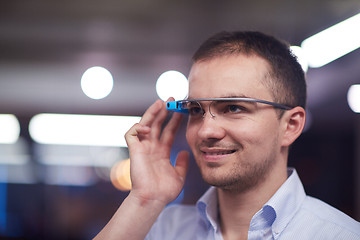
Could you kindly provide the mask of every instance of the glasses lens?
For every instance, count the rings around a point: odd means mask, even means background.
[[[222,116],[226,118],[236,118],[240,117],[240,114],[250,110],[253,104],[255,103],[240,101],[224,101],[220,100],[222,101],[213,101],[210,106],[210,112],[213,117],[218,116]]]
[[[199,102],[193,101],[188,101],[190,102],[186,102],[186,107],[188,110],[189,116],[193,118],[198,118],[203,116],[204,112],[204,111]]]

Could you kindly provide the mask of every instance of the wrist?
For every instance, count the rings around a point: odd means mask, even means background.
[[[129,201],[141,208],[149,208],[149,209],[162,211],[163,208],[168,204],[166,201],[162,201],[156,198],[149,197],[145,195],[137,194],[136,192],[132,191],[131,191],[128,196],[127,199]]]

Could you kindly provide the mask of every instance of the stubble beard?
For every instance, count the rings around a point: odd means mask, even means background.
[[[256,159],[256,161],[252,161],[248,159],[238,159],[239,161],[234,162],[232,167],[226,172],[219,166],[216,163],[207,165],[206,167],[200,167],[200,171],[203,178],[206,183],[213,186],[220,188],[226,191],[246,192],[254,188],[266,180],[267,177],[270,173],[276,161],[275,146],[273,146],[270,154],[266,158],[262,160]]]

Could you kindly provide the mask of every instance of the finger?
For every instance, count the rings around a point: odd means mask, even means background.
[[[141,139],[140,138],[150,132],[150,128],[147,126],[142,125],[138,123],[137,123],[131,127],[125,135],[125,139],[129,149],[136,143],[140,142]]]
[[[182,114],[177,113],[173,113],[172,117],[171,118],[163,130],[162,135],[160,141],[170,146],[172,145],[175,137],[176,132],[180,125],[182,117]],[[165,104],[170,101],[174,101],[175,99],[171,97],[172,98],[169,98]]]
[[[151,132],[151,136],[152,138],[159,139],[159,137],[161,133],[163,124],[165,120],[169,113],[167,110],[166,105],[166,103],[162,102],[162,106],[158,113],[157,114],[151,126],[152,131]]]
[[[141,119],[139,123],[144,126],[146,126],[150,127],[155,119],[159,111],[162,109],[163,105],[163,101],[161,100],[157,100],[146,110]]]
[[[162,135],[160,141],[165,144],[169,146],[171,146],[173,143],[177,132],[180,126],[182,118],[182,114],[180,113],[174,113],[171,118],[167,125],[165,127],[162,133]]]
[[[189,160],[189,153],[186,151],[182,151],[178,154],[175,165],[175,169],[177,173],[182,180],[184,182],[185,182],[186,174],[188,170]]]

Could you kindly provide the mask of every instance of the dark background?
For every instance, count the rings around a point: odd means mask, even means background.
[[[213,0],[187,1],[141,0],[125,1],[114,0],[48,1],[43,0],[27,1],[0,1],[0,113],[11,113],[17,116],[21,125],[21,139],[28,162],[23,166],[0,162],[0,176],[7,174],[6,181],[0,182],[0,198],[6,202],[0,210],[6,225],[0,226],[0,239],[88,239],[94,236],[110,218],[127,194],[116,189],[106,177],[109,170],[95,166],[49,166],[41,163],[41,159],[46,158],[49,146],[40,146],[31,140],[27,129],[30,119],[36,114],[45,112],[62,113],[123,115],[141,115],[150,104],[158,98],[155,89],[156,80],[163,71],[177,70],[187,74],[191,65],[190,57],[199,44],[210,35],[222,30],[259,30],[283,39],[294,45],[300,45],[305,38],[360,12],[360,2],[356,0],[305,0],[301,1],[287,0],[217,1]],[[360,165],[360,115],[353,113],[348,106],[346,96],[348,88],[353,84],[360,83],[360,53],[359,49],[329,64],[317,69],[309,69],[307,74],[308,92],[309,127],[291,148],[289,165],[296,168],[308,194],[317,197],[360,221],[359,173]],[[85,96],[80,89],[80,78],[85,69],[95,65],[105,66],[113,73],[115,83],[113,92],[105,99],[95,101]],[[202,181],[197,168],[192,160],[182,200],[185,204],[193,203],[208,188]],[[85,185],[61,184],[50,179],[60,173],[66,173],[73,177],[83,172],[89,179]],[[72,148],[59,149],[65,156],[79,156],[81,152],[94,151],[92,147]],[[177,139],[173,154],[187,146],[184,142],[185,122]],[[0,158],[4,159],[19,156],[5,153],[8,146],[0,146]],[[95,151],[116,151],[112,147]]]

